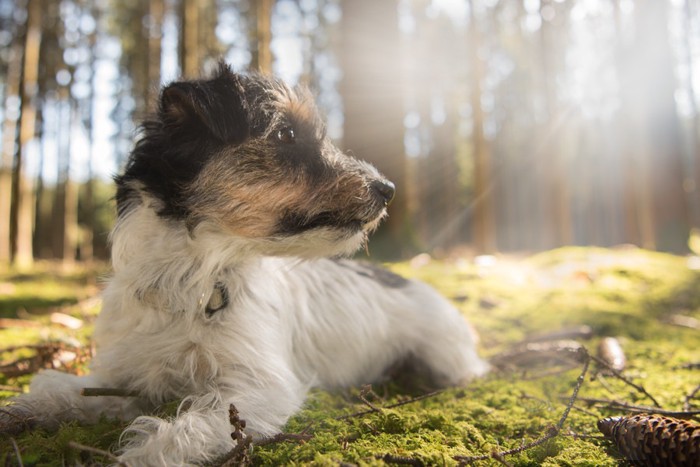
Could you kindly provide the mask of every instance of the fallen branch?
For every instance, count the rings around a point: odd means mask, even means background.
[[[0,318],[0,328],[35,328],[42,327],[43,324],[35,321],[22,319],[6,318]]]
[[[480,460],[493,459],[503,464],[507,465],[504,458],[510,455],[517,454],[545,443],[559,434],[572,408],[578,397],[578,394],[583,383],[590,364],[591,358],[585,358],[583,361],[583,367],[581,372],[577,379],[573,390],[565,409],[556,425],[549,427],[545,435],[529,443],[524,444],[517,448],[482,455],[472,456],[454,456],[453,458],[460,462],[460,466]],[[577,351],[583,356],[589,357],[587,350],[583,347]]]
[[[642,386],[634,383],[619,372],[605,361],[593,355],[588,355],[591,359],[608,370],[616,377],[628,385],[634,388],[638,391],[642,393],[651,400],[656,407],[660,408],[661,406],[655,398]]]
[[[88,452],[106,457],[111,461],[122,467],[129,467],[128,464],[120,460],[110,452],[97,448],[81,444],[74,441],[69,441],[68,444],[69,447],[82,451]]]
[[[700,410],[693,411],[687,410],[680,411],[666,410],[662,408],[638,405],[613,400],[592,398],[580,398],[579,401],[593,405],[599,408],[604,408],[627,411],[637,413],[653,413],[655,414],[678,418],[689,418],[695,416],[700,415]]]
[[[104,396],[123,397],[140,397],[140,393],[136,391],[133,391],[120,388],[91,388],[82,388],[80,394],[81,396],[90,397]]]
[[[362,387],[358,396],[363,403],[369,407],[371,411],[381,413],[383,409],[376,406],[369,401],[366,396],[371,395],[378,399],[378,397],[374,391],[372,390],[372,386],[368,384]]]
[[[686,413],[691,411],[691,403],[690,401],[695,398],[695,397],[700,391],[700,385],[697,385],[691,392],[686,395],[684,399],[683,409]]]
[[[383,455],[377,455],[376,458],[379,459],[388,464],[409,465],[417,467],[423,467],[424,463],[418,459],[393,455],[388,453]]]
[[[421,395],[402,401],[392,404],[382,406],[382,409],[390,409],[405,405],[423,400],[443,393],[445,391],[443,389],[434,391]],[[368,414],[377,412],[377,410],[369,409],[345,415],[336,417],[335,420],[346,420],[352,418],[360,417]]]
[[[0,373],[7,377],[16,377],[37,372],[38,370],[45,369],[63,367],[81,357],[81,349],[77,347],[71,346],[61,343],[49,343],[38,345],[15,346],[2,349],[0,353],[4,353],[13,352],[22,349],[28,349],[35,350],[36,354],[29,357],[25,357],[9,362],[0,362]]]
[[[18,446],[14,437],[10,437],[10,439],[16,458],[18,467],[23,467],[23,463],[20,451]]]
[[[291,441],[289,442],[303,443],[312,439],[315,435],[302,432],[300,433],[280,433],[274,436],[262,439],[254,443],[254,446],[264,446],[277,443]]]
[[[247,457],[247,452],[246,452],[253,442],[252,437],[248,436],[242,440],[238,441],[235,447],[220,459],[217,463],[220,467],[229,467],[240,466],[242,467],[248,465]]]
[[[18,393],[22,393],[23,391],[23,389],[19,387],[6,385],[0,385],[0,391],[14,392]]]

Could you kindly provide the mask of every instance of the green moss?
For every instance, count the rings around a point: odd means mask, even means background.
[[[429,282],[453,300],[481,334],[480,352],[487,357],[497,355],[527,336],[585,324],[593,328],[593,339],[581,342],[593,353],[602,337],[615,336],[621,341],[628,363],[624,375],[646,388],[666,409],[681,410],[683,399],[700,381],[700,371],[683,369],[681,365],[699,361],[700,335],[697,330],[669,324],[674,314],[700,318],[700,274],[688,267],[686,258],[633,249],[563,248],[518,261],[497,257],[494,265],[479,265],[467,260],[402,263],[389,265],[397,272]],[[381,411],[337,419],[369,409],[358,399],[359,389],[332,392],[313,390],[302,410],[288,421],[286,433],[310,433],[314,436],[306,442],[282,442],[253,448],[253,460],[256,465],[334,465],[349,463],[365,466],[384,465],[384,455],[420,460],[427,465],[458,465],[453,456],[477,456],[514,448],[543,436],[560,418],[580,372],[580,364],[550,375],[551,366],[541,364],[506,372],[496,371],[464,388],[453,388],[428,398]],[[596,420],[624,412],[585,402],[585,398],[616,400],[651,406],[649,398],[613,376],[596,375],[594,366],[560,435],[539,446],[506,458],[514,466],[611,466],[619,464],[608,441],[575,435],[598,435]],[[67,447],[70,440],[104,449],[114,448],[124,424],[103,421],[95,427],[65,426],[58,434],[30,433],[17,438],[26,465],[54,465],[106,460]],[[89,327],[78,333],[56,330],[0,331],[3,342],[35,341],[45,336],[65,333],[86,340]],[[389,406],[416,394],[416,390],[388,383],[373,388],[382,398],[371,402],[377,406]],[[13,457],[11,444],[1,441],[0,458]],[[1,384],[25,386],[28,377],[6,380]],[[88,323],[92,314],[75,310]],[[486,460],[475,465],[496,465],[496,461]],[[34,284],[41,289],[41,279]],[[12,395],[4,391],[0,397]]]

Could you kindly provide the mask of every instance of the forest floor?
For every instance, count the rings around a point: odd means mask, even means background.
[[[614,444],[601,436],[596,423],[604,417],[633,414],[658,404],[654,411],[697,411],[700,406],[700,258],[674,256],[635,249],[564,248],[525,258],[489,257],[435,261],[426,256],[388,266],[397,272],[429,282],[452,300],[480,333],[480,353],[496,364],[493,372],[467,386],[432,392],[424,381],[389,382],[335,392],[312,391],[303,410],[292,418],[284,430],[288,435],[237,453],[232,463],[260,465],[453,465],[480,457],[473,465],[554,466],[617,466],[620,458]],[[32,374],[41,368],[55,367],[74,372],[85,372],[91,354],[90,333],[99,308],[99,283],[94,278],[108,269],[65,272],[43,265],[33,274],[0,273],[0,400],[27,390]],[[124,423],[105,420],[94,426],[65,425],[58,433],[35,432],[0,440],[0,463],[31,465],[96,465],[113,462],[98,450],[114,450]],[[599,347],[607,336],[618,339],[627,362],[619,377],[588,356],[600,357]],[[571,397],[586,364],[590,363],[575,401]],[[529,444],[541,438],[550,438],[542,443]],[[162,409],[172,412],[176,403]]]

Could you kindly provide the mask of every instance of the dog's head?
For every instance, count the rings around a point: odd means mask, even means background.
[[[162,90],[157,116],[142,125],[143,134],[132,152],[124,174],[118,177],[117,203],[119,216],[124,216],[137,206],[155,209],[162,218],[183,223],[195,238],[199,228],[215,229],[226,234],[252,240],[264,253],[309,256],[345,254],[357,249],[386,214],[386,207],[393,197],[394,187],[370,165],[342,153],[328,138],[310,93],[302,88],[290,88],[277,79],[256,75],[251,76],[236,74],[222,64],[214,77],[207,80],[174,82]]]

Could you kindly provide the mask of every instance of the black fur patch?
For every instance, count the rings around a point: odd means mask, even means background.
[[[145,190],[163,202],[159,215],[180,219],[186,216],[187,210],[184,188],[194,179],[214,153],[224,146],[243,142],[250,135],[249,108],[243,92],[244,83],[241,76],[234,74],[227,65],[221,64],[217,75],[211,80],[184,81],[174,83],[164,88],[161,94],[158,112],[153,118],[145,121],[141,126],[141,137],[131,154],[123,175],[116,177],[118,214],[123,214],[124,210],[134,202],[135,190],[130,182],[140,181]]]
[[[363,261],[340,259],[335,259],[336,264],[349,269],[362,276],[372,279],[389,288],[400,288],[408,285],[410,281],[403,277],[377,265],[369,262]]]
[[[292,235],[304,232],[310,230],[323,227],[332,227],[338,229],[345,229],[351,231],[359,231],[362,227],[362,222],[359,220],[350,220],[344,219],[342,213],[338,212],[324,212],[309,218],[299,213],[289,212],[281,220],[279,224],[278,231],[278,235]]]

